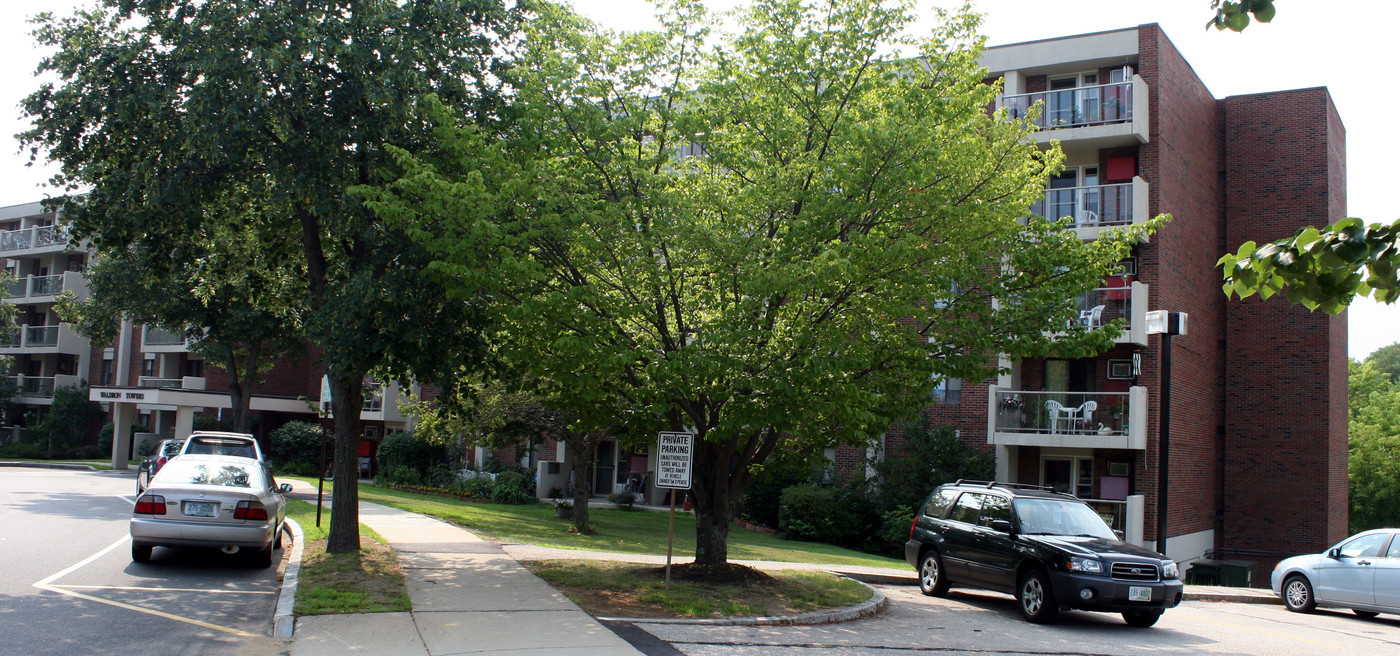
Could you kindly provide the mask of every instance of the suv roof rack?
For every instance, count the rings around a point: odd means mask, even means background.
[[[1071,496],[1075,495],[1057,490],[1051,486],[1031,484],[976,480],[958,479],[953,485],[976,486],[982,486],[988,488],[997,487],[1001,487],[1013,489],[1023,489],[1049,492]]]

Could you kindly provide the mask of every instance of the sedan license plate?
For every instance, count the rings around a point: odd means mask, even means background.
[[[1152,590],[1150,587],[1136,586],[1129,586],[1128,597],[1129,601],[1142,602],[1150,602],[1152,598]]]
[[[183,512],[186,516],[207,517],[213,517],[217,515],[218,504],[210,502],[186,502],[184,506]]]

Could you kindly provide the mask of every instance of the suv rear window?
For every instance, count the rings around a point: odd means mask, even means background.
[[[927,504],[923,510],[923,514],[933,517],[942,518],[945,511],[950,506],[957,495],[957,490],[953,489],[941,489],[931,496]]]

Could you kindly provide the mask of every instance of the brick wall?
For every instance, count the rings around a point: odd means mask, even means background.
[[[1226,371],[1228,415],[1224,453],[1226,461],[1224,547],[1289,553],[1317,552],[1346,534],[1346,318],[1310,312],[1279,297],[1266,302],[1256,297],[1228,304],[1226,335],[1228,358]],[[1230,97],[1223,101],[1227,132],[1227,202],[1231,219],[1225,241],[1231,248],[1247,240],[1263,242],[1287,236],[1305,224],[1326,225],[1344,216],[1345,207],[1344,132],[1325,88]]]
[[[1139,174],[1151,185],[1149,212],[1172,214],[1173,218],[1149,243],[1138,247],[1139,279],[1150,285],[1150,309],[1188,313],[1188,335],[1172,337],[1172,405],[1170,417],[1170,459],[1168,536],[1216,529],[1221,508],[1218,438],[1223,419],[1222,359],[1224,299],[1214,265],[1223,246],[1225,215],[1220,174],[1223,166],[1219,104],[1156,24],[1139,27],[1139,73],[1149,87],[1151,120],[1148,143],[1139,148]],[[1149,416],[1147,448],[1135,491],[1146,495],[1146,537],[1156,540],[1160,403],[1162,398],[1162,337],[1152,337],[1143,355],[1141,382],[1148,388]]]

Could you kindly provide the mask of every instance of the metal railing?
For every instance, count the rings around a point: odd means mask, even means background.
[[[1084,435],[1123,436],[1129,431],[1129,392],[1080,392],[997,390],[994,400],[996,410],[995,431],[1053,435]]]
[[[18,251],[57,245],[66,245],[68,241],[67,231],[56,225],[25,228],[20,230],[0,232],[0,252]]]
[[[143,345],[162,346],[170,346],[183,345],[187,342],[183,335],[174,333],[152,326],[146,326],[143,341]]]
[[[364,386],[364,396],[365,396],[363,412],[383,412],[383,384],[378,382],[366,382]]]
[[[1012,118],[1026,118],[1030,113],[1030,109],[1038,103],[1043,103],[1041,114],[1034,119],[1034,124],[1043,129],[1068,128],[1131,121],[1133,110],[1133,82],[1116,83],[1004,96],[1001,102]]]
[[[43,377],[15,375],[7,377],[18,389],[18,395],[26,397],[51,398],[54,396],[55,382],[55,377]]]
[[[1047,189],[1042,200],[1032,205],[1031,212],[1047,220],[1053,221],[1069,216],[1073,221],[1073,227],[1090,227],[1125,225],[1133,223],[1133,183]]]
[[[23,346],[28,347],[52,347],[58,345],[59,333],[59,326],[29,326],[27,325],[23,327]]]
[[[183,378],[162,378],[142,376],[138,378],[138,386],[148,388],[180,388],[183,384]]]
[[[1110,287],[1098,288],[1081,295],[1077,299],[1080,311],[1078,323],[1089,330],[1099,328],[1115,320],[1122,319],[1124,333],[1129,332],[1133,326],[1132,288],[1126,285],[1119,287]]]
[[[57,275],[37,276],[29,276],[21,277],[9,284],[6,298],[23,298],[28,297],[51,296],[61,294],[65,288],[64,277],[61,273]]]

